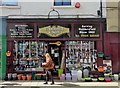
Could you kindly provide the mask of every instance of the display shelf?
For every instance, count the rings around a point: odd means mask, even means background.
[[[14,55],[13,63],[14,67],[14,71],[18,71],[20,70],[24,71],[30,68],[40,68],[41,66],[42,61],[43,63],[43,59],[39,56],[42,55],[43,55],[44,51],[44,43],[39,41],[14,41],[14,47],[13,52],[14,50],[14,54],[13,57]]]
[[[77,69],[81,67],[81,64],[87,64],[91,65],[92,63],[96,61],[97,57],[97,50],[95,48],[95,42],[93,41],[66,41],[66,67],[70,69],[68,70]],[[74,67],[71,68],[71,67],[72,63]]]

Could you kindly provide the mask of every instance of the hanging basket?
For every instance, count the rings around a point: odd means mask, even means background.
[[[104,53],[103,52],[99,52],[98,54],[98,58],[99,57],[103,58],[104,57]]]

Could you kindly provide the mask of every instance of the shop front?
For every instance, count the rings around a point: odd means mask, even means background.
[[[68,73],[72,71],[73,70],[79,70],[85,68],[83,67],[88,67],[92,70],[89,71],[95,71],[94,65],[96,62],[97,66],[99,66],[103,65],[103,61],[102,57],[98,57],[98,52],[102,52],[103,50],[103,42],[102,29],[103,24],[105,24],[103,19],[95,18],[94,19],[90,18],[81,18],[83,19],[77,18],[63,18],[59,19],[7,19],[7,44],[6,59],[7,57],[6,64],[6,76],[10,73],[24,74],[39,73],[43,73],[44,71],[43,67],[41,65],[42,61],[43,63],[43,58],[40,56],[42,55],[47,51],[49,52],[55,64],[55,68],[54,75],[55,77],[59,77],[60,75],[59,69],[63,69],[63,73]]]

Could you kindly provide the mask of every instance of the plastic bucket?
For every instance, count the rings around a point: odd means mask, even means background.
[[[82,71],[80,70],[78,70],[77,76],[78,80],[82,80]]]
[[[119,77],[118,74],[114,74],[114,80],[118,81]]]
[[[61,74],[63,74],[63,69],[58,69],[58,75],[60,78]]]
[[[71,76],[66,76],[66,81],[71,81]]]
[[[61,81],[64,81],[65,79],[65,75],[61,75],[60,78]]]
[[[78,79],[77,75],[72,75],[72,81],[77,81],[77,77]]]
[[[103,52],[99,52],[98,54],[99,55],[97,56],[102,58],[104,55],[104,53]]]
[[[11,80],[12,76],[12,73],[8,73],[7,77],[8,75],[8,80]]]

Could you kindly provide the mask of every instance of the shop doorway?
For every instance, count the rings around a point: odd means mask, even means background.
[[[61,62],[62,58],[63,55],[61,54],[63,54],[64,42],[60,41],[55,41],[51,42],[48,42],[48,51],[50,54],[55,64],[55,68],[58,69],[61,67],[61,64],[62,60]]]

